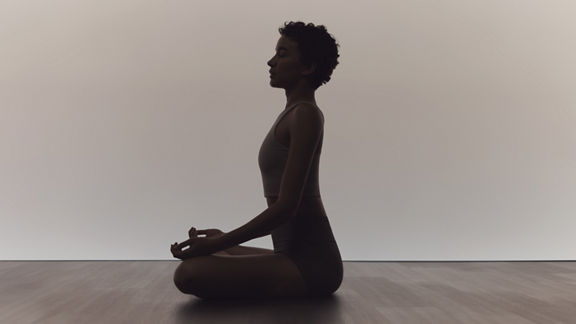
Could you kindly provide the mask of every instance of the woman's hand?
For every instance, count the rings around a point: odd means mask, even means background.
[[[218,238],[202,237],[197,237],[195,238],[191,238],[181,243],[176,243],[172,244],[171,251],[174,257],[183,260],[193,257],[208,255],[219,251],[223,249],[222,241]]]
[[[194,238],[201,234],[204,235],[209,238],[216,238],[224,235],[225,233],[218,229],[212,229],[196,230],[196,228],[192,227],[189,231],[189,236],[190,238]]]
[[[189,231],[189,239],[181,243],[177,242],[171,245],[171,251],[174,257],[184,260],[193,257],[207,255],[220,251],[224,249],[222,240],[219,238],[225,234],[220,229],[214,229],[196,230],[193,226]],[[207,236],[205,237],[198,237],[199,233]]]

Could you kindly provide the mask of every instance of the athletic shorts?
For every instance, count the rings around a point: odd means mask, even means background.
[[[340,287],[343,277],[343,265],[338,247],[334,241],[328,243],[324,243],[306,246],[302,248],[294,249],[287,251],[276,252],[287,256],[297,265],[308,289],[309,295],[313,297],[323,297],[331,295]]]

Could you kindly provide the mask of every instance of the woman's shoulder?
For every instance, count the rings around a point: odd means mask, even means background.
[[[314,103],[305,102],[297,105],[292,110],[287,117],[290,119],[290,122],[295,122],[297,118],[314,119],[319,119],[323,124],[324,120],[324,116],[320,108]]]

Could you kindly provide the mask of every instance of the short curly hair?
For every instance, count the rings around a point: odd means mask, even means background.
[[[284,26],[279,28],[279,33],[283,36],[287,37],[294,41],[298,44],[300,55],[300,60],[304,65],[316,64],[316,70],[307,78],[311,86],[315,89],[328,82],[331,78],[332,72],[339,63],[338,60],[339,55],[338,50],[339,45],[333,37],[327,31],[324,25],[315,25],[311,23],[306,24],[300,21],[296,22],[284,22]]]

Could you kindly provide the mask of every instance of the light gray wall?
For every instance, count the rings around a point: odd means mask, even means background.
[[[284,91],[269,87],[266,61],[271,57],[278,37],[277,29],[284,21],[301,20],[325,25],[341,44],[341,61],[330,82],[316,93],[325,117],[325,134],[319,181],[325,206],[345,260],[540,260],[575,259],[576,194],[576,42],[576,5],[570,1],[343,1],[101,1],[38,1],[4,0],[0,4],[0,260],[173,259],[168,249],[171,243],[184,240],[189,227],[233,230],[266,209],[256,155],[267,131],[285,105]],[[272,248],[269,236],[245,244]]]

